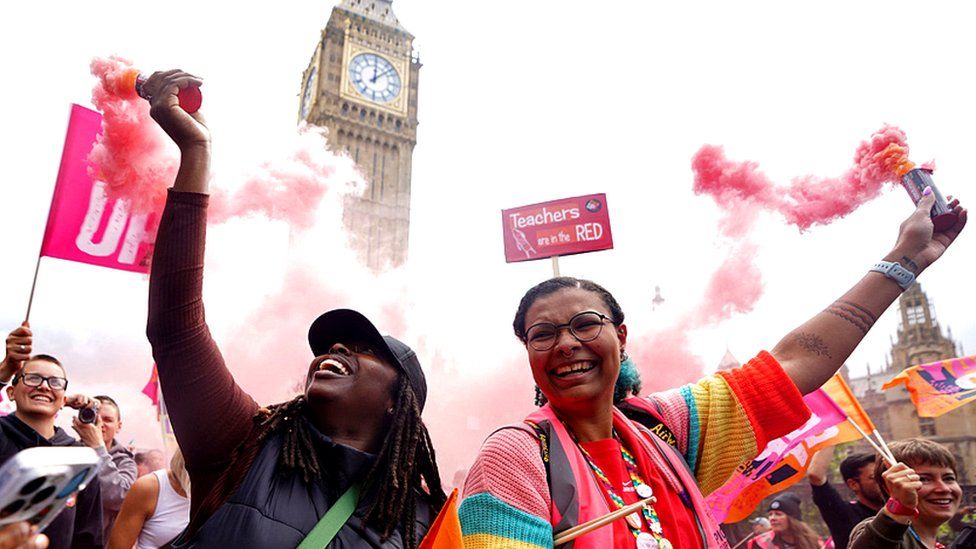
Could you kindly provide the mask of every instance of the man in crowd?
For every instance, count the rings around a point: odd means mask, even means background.
[[[154,471],[167,468],[164,454],[159,449],[152,449],[139,452],[135,455],[135,460],[137,467],[137,477],[141,477]]]
[[[104,537],[106,541],[125,497],[137,477],[137,466],[132,452],[114,439],[122,425],[120,410],[115,400],[108,396],[101,395],[93,398],[99,403],[96,423],[82,423],[77,417],[73,421],[73,427],[85,445],[94,449],[101,459],[102,464],[98,474],[102,501],[103,515]]]
[[[813,500],[829,529],[836,548],[846,549],[851,531],[861,521],[876,514],[885,502],[875,478],[875,462],[876,456],[872,453],[854,453],[840,463],[840,472],[844,481],[854,494],[855,500],[846,502],[827,480],[827,473],[834,454],[832,446],[817,452],[812,459],[807,473],[812,488]]]
[[[55,415],[66,405],[76,409],[91,406],[91,400],[81,395],[66,395],[68,384],[66,370],[56,358],[48,355],[32,355],[32,334],[26,322],[9,334],[6,340],[6,353],[0,365],[0,386],[6,386],[6,396],[17,405],[14,413],[0,418],[0,465],[22,450],[35,447],[76,446],[80,443],[55,425]],[[102,516],[99,483],[93,483],[77,495],[76,500],[61,512],[45,530],[52,548],[101,548],[103,543]]]

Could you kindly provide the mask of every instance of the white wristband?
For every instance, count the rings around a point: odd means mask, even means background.
[[[904,290],[908,289],[915,281],[915,274],[904,268],[897,262],[879,261],[870,271],[881,273],[894,281]]]

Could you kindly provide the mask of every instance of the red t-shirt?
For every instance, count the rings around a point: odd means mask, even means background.
[[[702,548],[694,516],[688,508],[684,506],[679,496],[653,466],[649,465],[650,471],[640,470],[640,476],[652,489],[658,501],[653,505],[661,521],[664,535],[675,548],[688,549]],[[605,473],[617,493],[627,505],[641,500],[636,493],[625,464],[621,455],[619,442],[613,438],[580,444],[598,467]],[[634,549],[637,542],[626,521],[621,519],[613,522],[611,526],[614,530],[614,549]],[[618,509],[604,489],[605,498],[611,511]],[[594,475],[599,487],[603,490],[604,484]],[[642,519],[642,531],[650,531]]]

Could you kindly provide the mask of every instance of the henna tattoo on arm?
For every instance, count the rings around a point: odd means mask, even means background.
[[[795,335],[794,340],[800,347],[809,352],[818,356],[823,356],[829,359],[833,359],[826,344],[822,338],[815,334],[804,332],[800,332]]]
[[[857,327],[865,336],[877,320],[875,315],[866,309],[852,302],[839,300],[827,308],[824,312],[838,317]]]
[[[903,265],[915,274],[918,274],[919,268],[918,264],[907,256],[901,256],[901,262],[905,264]]]

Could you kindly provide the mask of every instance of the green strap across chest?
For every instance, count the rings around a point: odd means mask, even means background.
[[[361,487],[358,482],[349,487],[346,491],[326,513],[298,546],[298,549],[325,549],[326,547],[350,518],[357,506]]]

